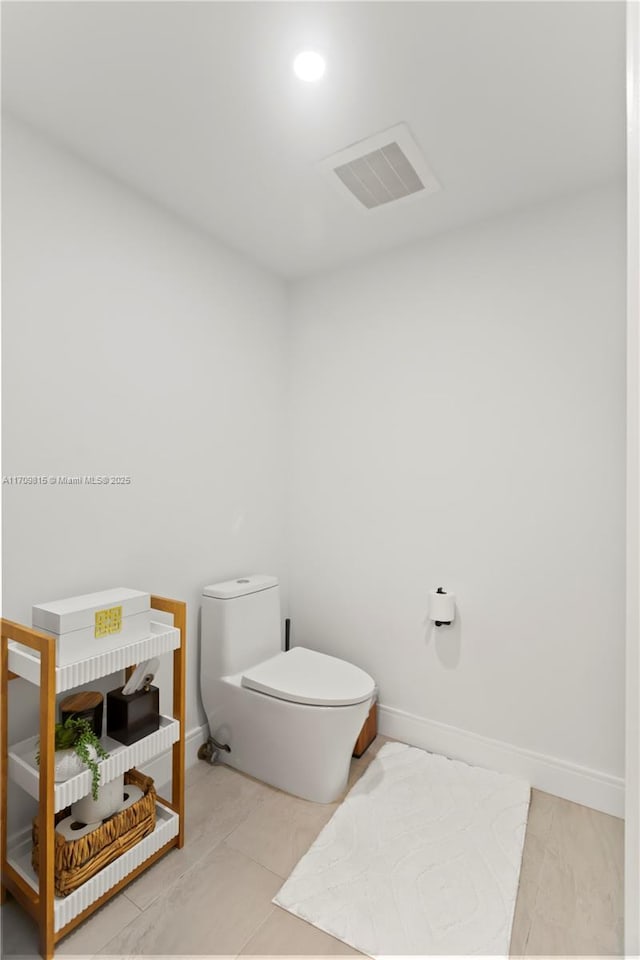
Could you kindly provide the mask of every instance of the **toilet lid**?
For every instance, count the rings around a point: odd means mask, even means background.
[[[301,647],[297,647],[279,654],[249,669],[243,674],[241,682],[243,686],[277,698],[303,704],[333,706],[349,705],[365,701],[373,694],[375,686],[373,679],[363,670],[343,660]]]

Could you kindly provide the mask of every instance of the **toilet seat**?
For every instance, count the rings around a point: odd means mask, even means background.
[[[302,704],[328,706],[344,706],[363,702],[374,694],[375,682],[364,670],[343,660],[301,647],[294,647],[250,668],[242,675],[241,686],[280,699]]]

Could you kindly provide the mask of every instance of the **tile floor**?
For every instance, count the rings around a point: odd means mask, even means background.
[[[270,901],[339,804],[317,805],[290,796],[227,768],[201,763],[188,771],[186,842],[184,848],[169,853],[58,945],[56,957],[153,956],[357,956],[351,948],[273,905]],[[620,955],[622,950],[623,821],[533,790],[511,946],[511,955]],[[2,910],[3,957],[37,956],[37,934],[34,925],[11,900]],[[361,775],[385,739],[379,736],[364,757],[352,763],[350,786]]]

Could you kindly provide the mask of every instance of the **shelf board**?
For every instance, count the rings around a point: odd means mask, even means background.
[[[54,932],[59,931],[178,834],[179,826],[179,815],[157,801],[156,806],[157,821],[154,831],[130,849],[110,863],[97,874],[68,896],[54,898]],[[32,844],[30,830],[18,836],[8,851],[7,861],[37,894],[39,886],[38,878],[31,865],[31,854]]]
[[[170,717],[161,716],[159,730],[128,746],[108,737],[102,738],[101,744],[109,754],[108,758],[99,762],[102,783],[106,783],[130,769],[138,766],[169,749],[180,737],[180,722]],[[39,739],[36,735],[13,745],[9,750],[8,777],[35,799],[39,799],[39,768],[35,758]],[[55,783],[54,794],[54,812],[61,810],[90,793],[91,789],[91,772],[86,769],[81,773],[65,781]]]
[[[163,623],[152,621],[150,635],[143,639],[96,655],[90,658],[56,667],[55,674],[55,688],[57,693],[68,690],[130,666],[179,648],[180,644],[180,630]],[[18,676],[38,686],[40,685],[40,659],[37,653],[11,640],[8,645],[8,669]]]

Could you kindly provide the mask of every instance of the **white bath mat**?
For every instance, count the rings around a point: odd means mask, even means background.
[[[458,762],[398,743],[385,744],[278,893],[273,902],[360,951],[374,957],[389,955],[508,955],[530,796],[529,785],[522,780]]]

